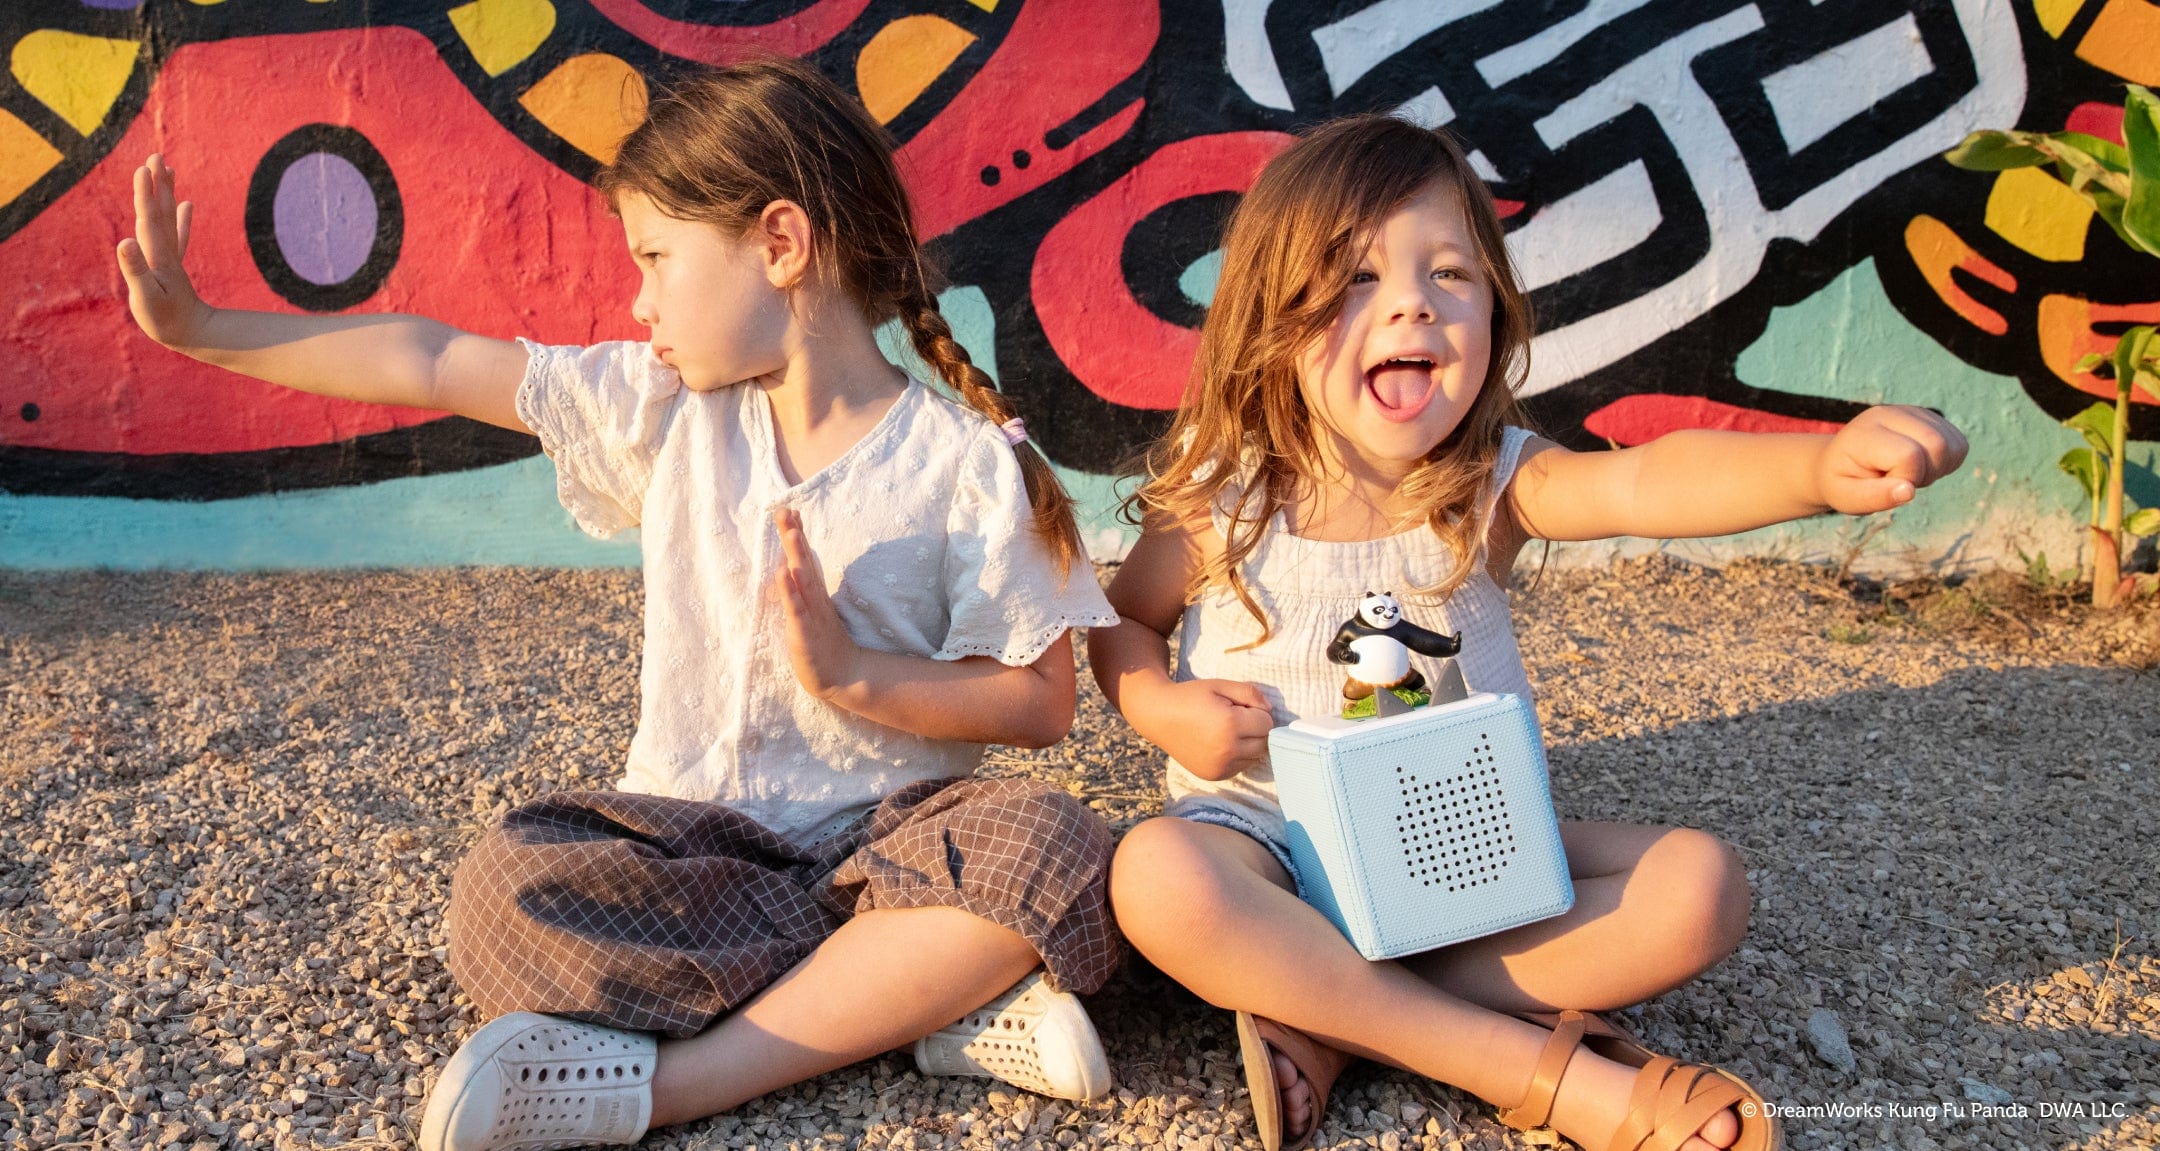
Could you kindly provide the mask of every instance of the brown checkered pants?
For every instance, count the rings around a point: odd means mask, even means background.
[[[811,849],[796,848],[763,825],[721,804],[617,792],[560,792],[515,808],[463,861],[455,874],[447,918],[450,969],[482,1012],[538,1011],[626,1029],[690,1036],[778,979],[856,912],[883,908],[954,907],[1011,929],[1037,947],[1052,985],[1087,994],[1103,985],[1122,955],[1105,894],[1112,839],[1103,820],[1074,797],[1040,782],[1013,779],[966,779],[923,782],[896,792],[850,829]]]

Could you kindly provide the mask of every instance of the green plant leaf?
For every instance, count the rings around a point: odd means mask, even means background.
[[[2123,525],[2124,531],[2132,535],[2141,536],[2160,534],[2160,507],[2149,507],[2125,517]]]
[[[2123,215],[2123,230],[2133,242],[2148,253],[2160,256],[2160,99],[2143,86],[2129,85],[2123,124],[2131,182]]]
[[[2058,468],[2078,482],[2088,498],[2097,502],[2105,482],[2105,465],[2101,463],[2099,454],[2088,448],[2075,448],[2065,453],[2058,462]]]
[[[2113,406],[2106,403],[2096,403],[2062,423],[2081,433],[2093,450],[2105,458],[2111,456],[2112,448]]]
[[[2027,141],[2033,138],[2031,133],[1985,130],[1972,133],[1944,156],[1954,166],[1973,171],[1997,171],[2034,166],[2048,161],[2048,155]]]
[[[2154,341],[2155,329],[2147,324],[2129,328],[2119,338],[2112,357],[2118,391],[2127,394],[2144,366]],[[2113,418],[2111,413],[2109,426],[2112,443]]]
[[[2126,147],[2109,140],[2074,131],[2062,131],[2048,134],[2047,138],[2059,148],[2073,149],[2089,156],[2104,168],[2116,172],[2127,172],[2129,168],[2129,155]]]

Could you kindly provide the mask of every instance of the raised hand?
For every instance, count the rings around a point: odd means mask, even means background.
[[[120,241],[117,250],[118,263],[127,283],[131,314],[145,333],[164,346],[180,348],[193,347],[212,309],[198,297],[183,267],[194,206],[189,202],[176,202],[174,174],[161,155],[153,154],[134,174],[135,236]]]
[[[793,670],[804,689],[821,699],[829,699],[834,692],[853,681],[862,651],[846,630],[827,591],[816,556],[811,552],[798,511],[784,507],[774,514],[783,549],[783,562],[774,579],[783,612],[785,637]]]
[[[1835,434],[1823,452],[1819,481],[1823,501],[1838,512],[1857,515],[1892,509],[1912,500],[1917,490],[1955,471],[1967,456],[1968,444],[1963,435],[1944,418],[1928,409],[1904,406],[1878,406],[1863,412]]]

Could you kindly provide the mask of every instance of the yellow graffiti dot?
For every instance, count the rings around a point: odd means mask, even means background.
[[[2052,37],[2059,38],[2069,23],[2084,4],[2084,0],[2035,0],[2034,5],[2036,15],[2043,30]]]
[[[889,123],[941,74],[976,37],[952,23],[936,16],[918,15],[898,18],[879,30],[861,51],[856,68],[857,87],[866,107],[880,123]]]
[[[2093,209],[2081,196],[2040,168],[2006,170],[1997,177],[1985,211],[1985,224],[2005,239],[2038,258],[2056,263],[2081,260]]]
[[[2132,82],[2147,85],[2160,84],[2160,7],[2143,0],[2109,0],[2079,44],[2075,54],[2087,62]]]
[[[95,131],[124,89],[142,48],[136,41],[111,39],[45,29],[26,34],[13,48],[10,70],[23,89],[53,110],[86,137]]]
[[[11,202],[64,159],[62,154],[21,120],[4,111],[0,111],[0,205]]]
[[[556,12],[549,0],[475,0],[447,11],[453,26],[484,71],[491,76],[499,75],[529,57],[548,37],[556,24]]]
[[[519,103],[540,122],[581,151],[605,163],[612,162],[624,136],[642,121],[647,98],[645,79],[630,65],[611,55],[593,52],[568,59],[519,98]]]
[[[994,11],[998,0],[970,0],[975,6],[986,12],[990,12]]]

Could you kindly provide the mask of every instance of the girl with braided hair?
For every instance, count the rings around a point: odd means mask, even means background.
[[[159,156],[136,173],[136,235],[118,250],[137,322],[168,348],[306,392],[450,411],[536,435],[556,466],[560,500],[588,533],[641,527],[646,609],[640,721],[616,791],[553,793],[512,810],[457,869],[447,916],[450,968],[490,1021],[469,1036],[435,1082],[420,1135],[427,1151],[635,1143],[648,1128],[699,1118],[854,1061],[911,1043],[926,1072],[988,1074],[1048,1095],[1091,1098],[1111,1086],[1099,1039],[1074,994],[1097,989],[1120,958],[1104,887],[1112,840],[1100,818],[1062,790],[1025,780],[971,778],[987,743],[1047,747],[1069,731],[1076,701],[1071,629],[1117,622],[1080,555],[1070,502],[1013,412],[941,318],[888,139],[864,110],[806,64],[770,58],[695,76],[655,101],[600,177],[643,278],[631,312],[652,339],[579,348],[491,339],[411,316],[274,315],[218,309],[197,298],[182,265],[190,213]],[[895,317],[959,403],[887,362],[874,330]]]

